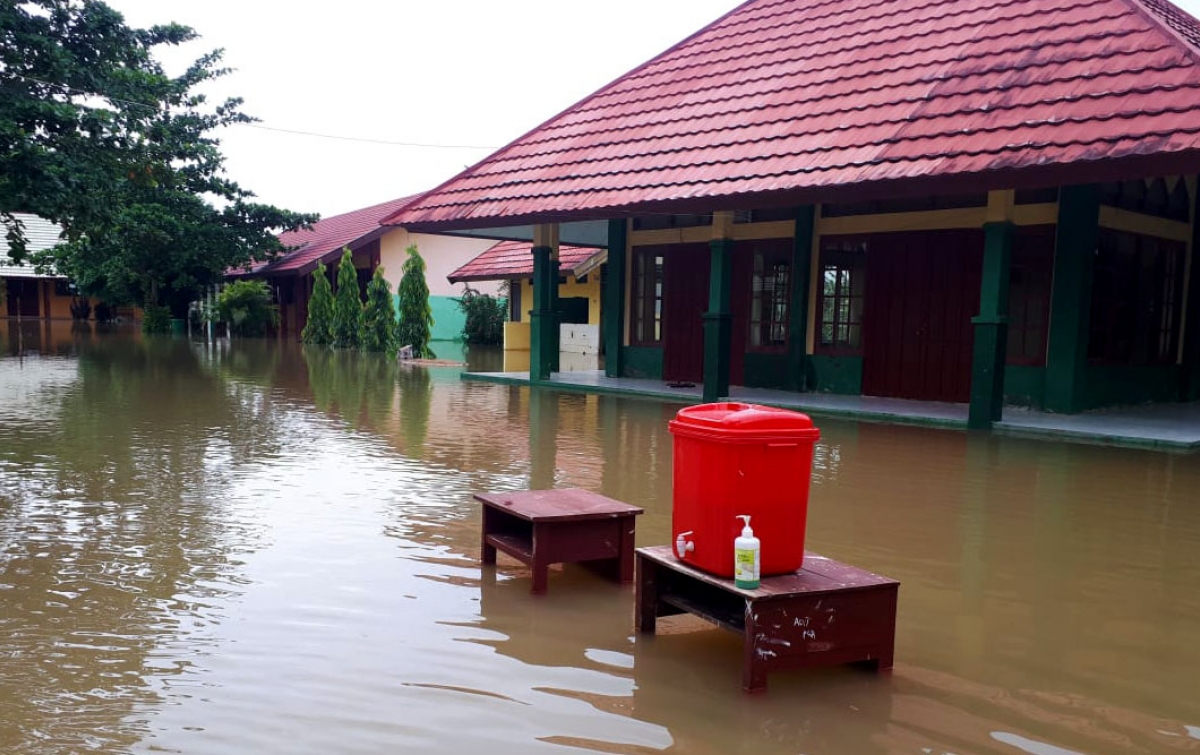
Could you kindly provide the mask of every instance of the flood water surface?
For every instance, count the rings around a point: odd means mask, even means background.
[[[741,693],[740,638],[691,618],[663,619],[656,637],[633,630],[633,591],[574,567],[552,571],[548,596],[531,597],[529,573],[511,560],[481,571],[477,491],[579,486],[640,506],[638,545],[666,544],[670,536],[672,446],[666,424],[679,406],[460,381],[455,368],[406,368],[377,358],[251,341],[216,344],[0,322],[0,753],[536,753],[980,753],[1045,755],[1200,752],[1200,457],[826,420],[816,454],[808,530],[809,549],[901,580],[895,671],[880,675],[850,668],[773,674],[765,696]]]

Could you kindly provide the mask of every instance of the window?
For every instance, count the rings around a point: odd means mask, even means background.
[[[1053,227],[1037,227],[1019,230],[1013,240],[1008,304],[1009,320],[1007,339],[1007,364],[1040,366],[1045,364],[1055,236]]]
[[[749,344],[752,349],[767,351],[781,351],[787,348],[791,274],[790,249],[778,248],[754,249]]]
[[[631,344],[645,346],[658,346],[662,344],[663,280],[664,256],[649,249],[635,249],[633,256],[631,331]]]
[[[862,341],[862,318],[865,284],[866,242],[830,239],[825,241],[821,256],[821,269],[818,303],[818,347],[820,351],[836,353],[861,353]]]
[[[1094,270],[1088,357],[1095,361],[1114,364],[1172,364],[1176,362],[1179,338],[1185,244],[1181,242],[1101,228]]]

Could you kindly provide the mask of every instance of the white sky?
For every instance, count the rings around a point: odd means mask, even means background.
[[[220,134],[229,176],[267,202],[289,209],[330,216],[431,188],[740,4],[738,0],[405,0],[107,0],[138,27],[174,21],[194,27],[203,39],[162,58],[172,71],[211,49],[225,48],[224,64],[235,70],[208,90],[215,99],[243,96],[245,112],[261,119],[261,126],[389,142],[483,146],[489,149],[439,149],[326,139],[236,125]],[[1179,4],[1194,15],[1200,12],[1200,0],[1182,0]]]
[[[740,4],[738,0],[602,0],[336,0],[329,2],[270,0],[107,0],[131,25],[141,27],[173,21],[194,27],[203,38],[183,48],[183,54],[159,55],[172,73],[212,48],[225,48],[225,65],[236,70],[207,90],[212,97],[241,96],[244,110],[268,127],[395,142],[484,146],[490,149],[438,149],[333,140],[237,126],[219,132],[229,176],[265,201],[288,209],[332,215],[430,189]]]

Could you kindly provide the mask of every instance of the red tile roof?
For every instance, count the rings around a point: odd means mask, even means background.
[[[1165,0],[785,0],[750,0],[703,30],[597,92],[439,187],[387,221],[429,230],[620,216],[639,210],[683,212],[793,204],[922,190],[981,190],[1200,170],[1200,24]]]
[[[532,277],[533,271],[532,243],[528,242],[504,241],[494,245],[447,276],[451,283],[474,281],[507,280]],[[595,268],[600,260],[608,254],[602,249],[561,245],[559,251],[559,263],[561,272],[578,278]]]
[[[279,275],[305,275],[315,269],[320,262],[329,263],[340,256],[342,248],[348,246],[353,249],[380,236],[391,228],[381,227],[380,221],[393,214],[422,195],[416,194],[320,220],[310,228],[282,233],[278,239],[288,247],[297,247],[268,263],[256,263],[249,268],[235,271],[229,274],[262,276]]]

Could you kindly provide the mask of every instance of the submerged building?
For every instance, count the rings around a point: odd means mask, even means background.
[[[751,0],[383,220],[413,231],[532,241],[531,381],[548,379],[558,353],[555,296],[559,243],[608,248],[602,271],[604,356],[607,375],[702,381],[706,401],[728,395],[730,384],[968,403],[973,426],[988,426],[1008,403],[1070,413],[1106,405],[1200,398],[1200,273],[1194,259],[1200,154],[1200,23],[1165,0],[885,1]]]

